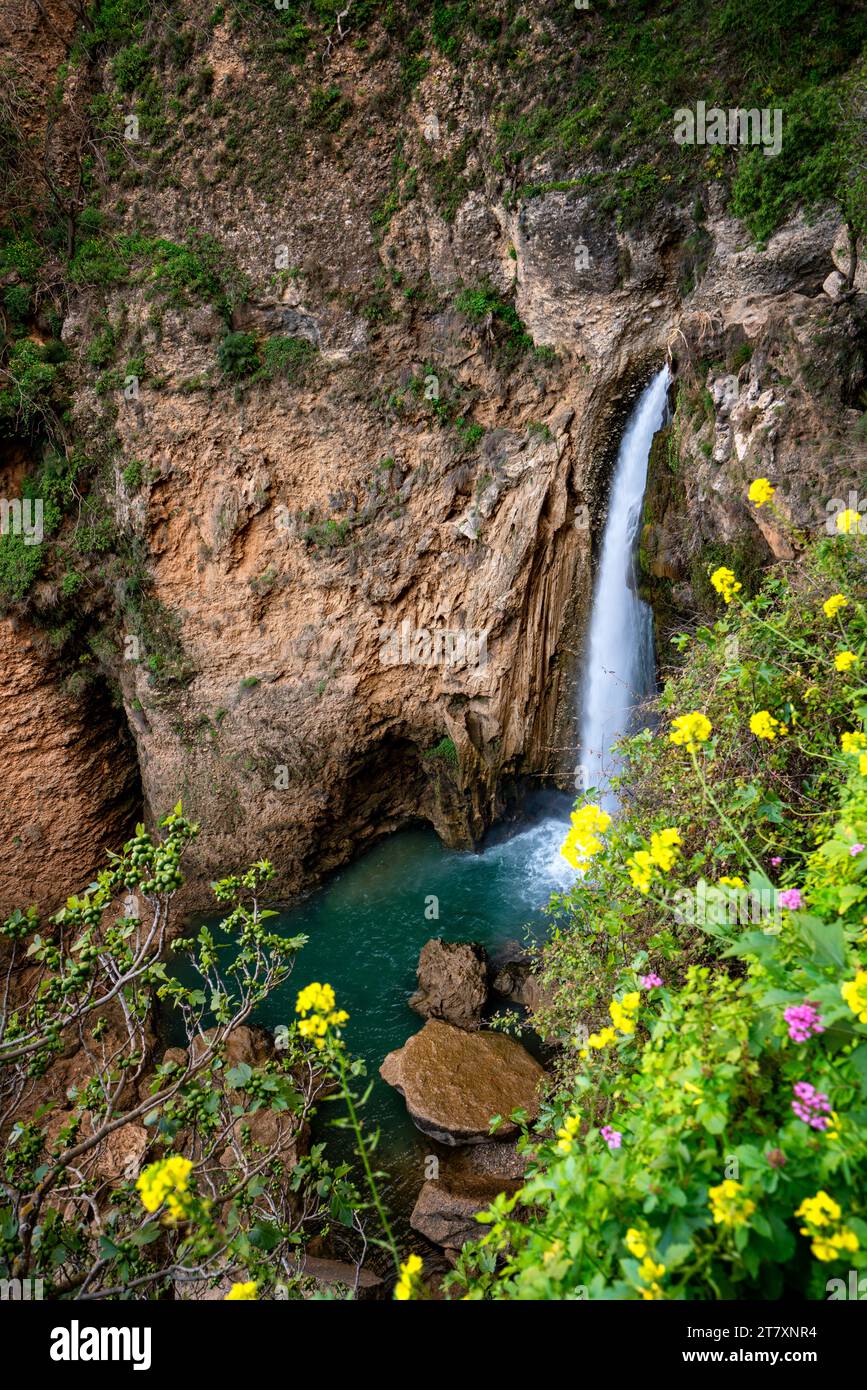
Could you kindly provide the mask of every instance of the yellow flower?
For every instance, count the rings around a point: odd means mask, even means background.
[[[839,1250],[844,1250],[850,1253],[856,1252],[859,1248],[859,1242],[855,1233],[850,1229],[846,1227],[841,1227],[831,1238],[831,1243]]]
[[[298,994],[295,1008],[297,1013],[303,1015],[308,1013],[312,1010],[326,1014],[334,1008],[335,998],[333,988],[327,984],[323,985],[315,982],[302,989]]]
[[[143,1205],[148,1212],[155,1212],[165,1203],[169,1220],[182,1220],[188,1208],[189,1175],[193,1168],[193,1163],[179,1155],[170,1155],[151,1164],[142,1171],[135,1185]]]
[[[858,656],[850,650],[842,650],[836,654],[834,659],[835,667],[838,672],[845,672],[858,662]]]
[[[867,745],[867,737],[862,731],[846,731],[841,734],[840,741],[843,753],[856,753]]]
[[[719,885],[726,886],[742,890],[745,886],[744,880],[738,876],[722,876],[718,881]]]
[[[571,1152],[574,1147],[574,1139],[580,1127],[581,1119],[580,1114],[577,1113],[571,1116],[567,1117],[562,1128],[558,1129],[557,1134],[558,1142],[556,1146],[559,1151],[567,1154]]]
[[[867,776],[867,754],[862,753],[859,758],[859,773],[863,776]]]
[[[830,1223],[839,1221],[842,1214],[842,1210],[838,1203],[823,1190],[819,1190],[813,1198],[805,1198],[794,1214],[815,1226],[823,1226]]]
[[[398,1301],[410,1301],[417,1296],[420,1277],[423,1267],[423,1262],[418,1255],[412,1253],[400,1267],[399,1278],[394,1293],[394,1298]]]
[[[771,500],[774,494],[775,490],[766,478],[760,477],[753,481],[750,486],[748,493],[749,500],[758,508]]]
[[[596,805],[586,804],[578,810],[571,813],[572,826],[561,849],[561,853],[574,868],[581,870],[589,859],[603,848],[603,841],[598,837],[606,831],[611,821],[611,816]]]
[[[836,528],[839,533],[846,534],[850,534],[858,529],[861,518],[860,514],[851,509],[847,509],[837,514],[836,521]]]
[[[745,1197],[745,1191],[743,1185],[731,1179],[725,1179],[720,1185],[710,1188],[708,1194],[714,1222],[729,1227],[734,1227],[745,1223],[755,1209],[755,1202]]]
[[[630,879],[635,887],[643,894],[648,894],[654,872],[654,865],[650,852],[643,850],[638,850],[627,862],[627,867]]]
[[[859,1022],[867,1024],[867,971],[857,970],[854,980],[845,982],[841,987],[841,995],[853,1013],[857,1015]]]
[[[848,601],[843,595],[838,593],[832,596],[823,603],[823,610],[827,618],[831,619],[844,607],[848,605]]]
[[[297,996],[296,1011],[303,1016],[298,1025],[300,1036],[312,1039],[318,1050],[324,1048],[329,1028],[338,1027],[348,1021],[349,1015],[345,1010],[334,1010],[335,998],[333,988],[328,984],[323,985],[316,982],[301,990]]]
[[[804,1199],[794,1216],[803,1218],[807,1224],[800,1228],[801,1234],[811,1238],[811,1251],[819,1261],[828,1262],[840,1258],[843,1252],[854,1253],[860,1248],[858,1238],[852,1230],[841,1224],[842,1208],[825,1192],[821,1190],[813,1197]]]
[[[640,1295],[645,1301],[658,1300],[662,1299],[663,1295],[661,1287],[658,1283],[654,1283],[649,1290],[639,1284],[638,1291]]]
[[[670,871],[675,860],[678,848],[682,843],[679,831],[675,828],[667,828],[651,834],[651,842],[650,859],[664,872]]]
[[[609,1026],[607,1026],[598,1033],[591,1033],[588,1039],[588,1047],[597,1050],[602,1050],[616,1040],[617,1035],[614,1029]],[[589,1054],[588,1049],[586,1048],[581,1050],[579,1055],[585,1059]]]
[[[665,1272],[665,1268],[664,1264],[656,1264],[649,1255],[642,1262],[639,1267],[639,1273],[641,1277],[649,1283],[659,1279]]]
[[[783,734],[787,733],[787,726],[779,721],[766,710],[762,710],[753,714],[750,718],[750,730],[758,738],[772,741],[776,738],[778,733]]]
[[[737,580],[733,571],[725,567],[720,567],[710,575],[711,585],[720,595],[725,603],[729,604],[736,593],[740,591],[742,586]]]
[[[224,1301],[252,1301],[257,1300],[257,1283],[254,1281],[241,1283],[233,1283],[229,1293],[225,1295]]]
[[[634,1228],[628,1228],[624,1241],[630,1254],[641,1261],[648,1253],[648,1245],[644,1237],[641,1232]]]
[[[689,751],[695,751],[700,744],[706,742],[710,735],[712,728],[710,721],[700,712],[694,711],[688,714],[676,717],[673,721],[670,740],[673,744],[686,746]]]
[[[640,994],[636,992],[630,992],[624,996],[622,1000],[612,999],[609,1005],[609,1013],[616,1028],[625,1035],[631,1035],[635,1030],[635,1022],[634,1015],[637,1011],[640,1003]]]

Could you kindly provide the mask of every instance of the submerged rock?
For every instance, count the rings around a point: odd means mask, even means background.
[[[496,1115],[506,1116],[519,1107],[534,1119],[539,1109],[537,1091],[545,1072],[522,1046],[504,1034],[482,1031],[470,1033],[433,1018],[401,1048],[387,1055],[380,1069],[380,1076],[404,1096],[411,1119],[422,1132],[448,1145],[485,1142],[489,1137],[489,1120]],[[505,1138],[516,1133],[517,1127],[506,1120],[497,1133]]]
[[[488,960],[484,946],[469,942],[445,942],[439,938],[433,938],[426,943],[420,954],[417,972],[419,987],[409,1000],[410,1006],[425,1017],[443,1020],[464,1029],[478,1029],[488,996]]]

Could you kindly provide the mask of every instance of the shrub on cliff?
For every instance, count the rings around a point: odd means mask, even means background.
[[[329,986],[313,985],[299,995],[296,1020],[278,1030],[275,1049],[241,1028],[257,1004],[287,979],[304,938],[274,934],[259,900],[273,873],[265,860],[212,886],[227,915],[216,933],[205,925],[172,946],[190,961],[191,987],[170,976],[165,963],[172,898],[181,883],[180,856],[197,831],[178,806],[163,821],[161,838],[138,831],[83,894],[72,897],[44,930],[34,909],[14,912],[0,928],[6,986],[0,1010],[0,1112],[4,1145],[0,1207],[0,1276],[44,1282],[45,1295],[54,1298],[182,1297],[232,1282],[230,1297],[297,1296],[305,1287],[297,1257],[312,1232],[344,1228],[344,1245],[366,1250],[365,1210],[344,1163],[332,1169],[318,1145],[306,1153],[307,1124],[323,1091],[341,1089],[381,1225],[399,1264],[370,1170],[353,1085],[362,1068],[346,1056],[339,1032],[346,1015],[336,1008]],[[187,1046],[153,1056],[152,1015],[157,1001],[170,1002]]]
[[[552,906],[556,926],[545,956],[545,980],[553,998],[538,1024],[564,1043],[556,1093],[528,1145],[535,1157],[519,1193],[501,1197],[482,1219],[488,1230],[463,1256],[451,1280],[470,1297],[631,1299],[845,1297],[849,1270],[867,1270],[867,693],[862,676],[867,630],[863,591],[867,557],[855,513],[843,513],[841,536],[823,540],[771,575],[755,599],[745,600],[736,573],[721,565],[712,577],[724,613],[714,625],[684,639],[689,659],[660,697],[660,727],[628,741],[616,821],[591,804],[576,811],[564,853],[587,874]],[[761,479],[750,491],[755,505],[771,504],[771,488]]]

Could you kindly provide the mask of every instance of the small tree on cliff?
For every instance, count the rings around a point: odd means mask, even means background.
[[[202,925],[194,938],[175,941],[198,977],[192,989],[168,975],[163,959],[169,937],[170,901],[181,883],[180,856],[199,828],[184,818],[180,804],[162,822],[163,838],[152,838],[141,828],[83,895],[72,897],[42,933],[34,909],[14,912],[0,930],[6,946],[0,1011],[0,1135],[5,1141],[0,1200],[0,1267],[6,1278],[43,1279],[48,1296],[77,1298],[184,1296],[231,1279],[235,1298],[300,1291],[298,1251],[308,1236],[332,1222],[362,1259],[365,1246],[363,1207],[343,1165],[333,1170],[316,1149],[304,1155],[307,1123],[323,1090],[333,1085],[333,1069],[321,1064],[338,1043],[343,1014],[331,1013],[329,1049],[300,1022],[281,1029],[277,1050],[241,1028],[257,1004],[287,980],[304,938],[273,934],[258,896],[273,874],[266,860],[212,886],[227,914],[217,933]],[[170,1000],[183,1024],[187,1045],[154,1060],[152,1017],[155,1000]],[[115,905],[125,891],[128,896],[120,916]]]

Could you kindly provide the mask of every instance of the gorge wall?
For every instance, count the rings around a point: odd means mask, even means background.
[[[138,814],[152,822],[179,798],[204,829],[195,849],[191,901],[211,878],[265,855],[277,865],[279,893],[294,893],[400,824],[427,819],[449,845],[470,846],[534,778],[569,784],[575,760],[574,681],[611,465],[627,403],[667,354],[675,372],[673,421],[655,448],[641,556],[663,641],[676,617],[706,603],[705,570],[716,543],[738,544],[756,567],[785,552],[782,534],[743,501],[750,478],[766,473],[795,525],[823,528],[828,499],[858,488],[864,454],[865,284],[844,285],[849,250],[840,211],[829,205],[792,213],[758,246],[711,176],[635,211],[607,205],[588,179],[562,178],[543,149],[524,187],[499,157],[493,81],[480,60],[462,65],[436,47],[411,74],[411,25],[397,43],[383,20],[313,35],[301,50],[265,48],[257,7],[216,11],[207,23],[186,3],[137,22],[125,46],[97,34],[62,67],[76,28],[72,9],[49,3],[21,15],[8,3],[0,15],[12,48],[58,104],[36,132],[68,185],[76,138],[88,160],[70,260],[45,260],[28,337],[60,343],[68,394],[59,433],[8,428],[0,465],[7,496],[23,453],[85,457],[34,582],[6,600],[9,649],[0,717],[4,747],[26,745],[26,769],[4,787],[2,911],[31,900],[48,906],[81,885]],[[389,632],[484,632],[487,661],[427,664],[424,635],[411,662],[389,662]],[[545,46],[547,6],[524,43]],[[51,846],[39,874],[28,867],[33,843]],[[47,731],[58,717],[66,728],[62,752]],[[139,139],[124,139],[133,114]]]

